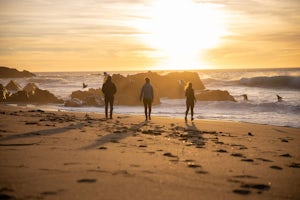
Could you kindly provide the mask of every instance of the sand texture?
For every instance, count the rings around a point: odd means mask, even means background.
[[[115,115],[112,120],[104,120],[103,108],[99,108],[99,114],[91,113],[50,112],[36,109],[32,110],[4,105],[0,105],[0,199],[133,199],[159,199],[163,200],[202,199],[300,199],[300,129],[256,124],[202,120],[189,121],[185,123],[183,119],[153,116],[151,121],[145,122],[143,116],[127,115]]]

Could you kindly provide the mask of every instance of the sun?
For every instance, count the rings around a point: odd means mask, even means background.
[[[146,20],[136,24],[139,30],[145,33],[141,36],[141,40],[155,50],[155,56],[160,59],[159,65],[153,68],[166,69],[199,69],[205,67],[201,58],[201,53],[205,50],[217,46],[220,42],[221,37],[226,34],[225,19],[225,15],[217,5],[196,3],[191,0],[178,0],[174,1],[160,0],[155,0],[144,13]]]

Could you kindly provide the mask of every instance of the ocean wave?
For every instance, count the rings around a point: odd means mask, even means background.
[[[298,76],[273,76],[271,77],[261,76],[259,77],[245,78],[241,78],[239,82],[241,85],[246,86],[255,87],[274,88],[285,88],[296,89],[300,89],[300,77]]]
[[[69,81],[63,78],[55,77],[56,78],[42,77],[38,77],[36,78],[32,78],[28,79],[28,82],[31,82],[44,84],[57,83],[57,84],[64,83],[68,83]]]

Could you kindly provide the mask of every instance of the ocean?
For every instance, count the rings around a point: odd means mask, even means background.
[[[218,70],[202,70],[196,71],[207,89],[218,90],[227,90],[238,102],[233,102],[225,101],[221,102],[207,101],[198,101],[195,106],[195,119],[221,120],[253,123],[284,126],[300,128],[300,68],[282,68],[280,69],[250,69]],[[36,77],[14,79],[23,87],[30,82],[35,83],[39,88],[48,90],[57,96],[65,100],[69,99],[72,92],[78,90],[82,90],[82,82],[88,84],[88,88],[84,89],[95,88],[100,88],[103,83],[103,71],[99,72],[36,72]],[[185,106],[185,99],[161,99],[161,104],[153,107],[152,112],[153,116],[164,116],[184,118]],[[79,108],[65,107],[62,105],[38,105],[39,108],[47,110],[56,110],[67,111],[103,113],[104,107],[83,107]],[[143,115],[143,106],[122,106],[116,105],[114,109],[114,113]],[[118,74],[125,75],[139,73],[139,71],[124,72],[107,72],[110,74]],[[12,79],[0,79],[0,83],[5,85]],[[277,95],[282,96],[283,102],[277,102]],[[244,101],[243,94],[247,94],[249,101]],[[158,73],[164,74],[168,73],[168,71],[159,71]],[[36,107],[36,105],[27,105],[27,107]]]

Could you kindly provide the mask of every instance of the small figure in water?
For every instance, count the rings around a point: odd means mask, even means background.
[[[89,86],[83,82],[83,86],[82,84],[83,89]]]
[[[244,101],[248,101],[248,97],[247,94],[243,94],[242,97],[243,95]]]
[[[107,119],[108,117],[108,104],[110,104],[110,119],[112,119],[113,107],[114,100],[114,96],[117,90],[115,84],[112,82],[111,77],[112,76],[108,76],[105,82],[102,87],[102,92],[104,93],[105,101],[105,115]]]
[[[140,97],[140,101],[142,101],[143,100],[145,116],[147,121],[148,119],[151,120],[151,116],[152,104],[154,97],[154,93],[152,85],[150,84],[150,80],[149,78],[145,78],[145,84],[143,86],[141,90]]]
[[[192,122],[194,120],[193,116],[194,112],[194,105],[196,101],[195,95],[194,93],[194,89],[192,87],[192,83],[190,82],[188,82],[186,87],[185,88],[186,104],[185,121],[187,121],[187,116],[190,108],[191,110],[191,118]]]
[[[283,98],[281,96],[277,95],[276,94],[278,102],[282,102],[283,100]]]

